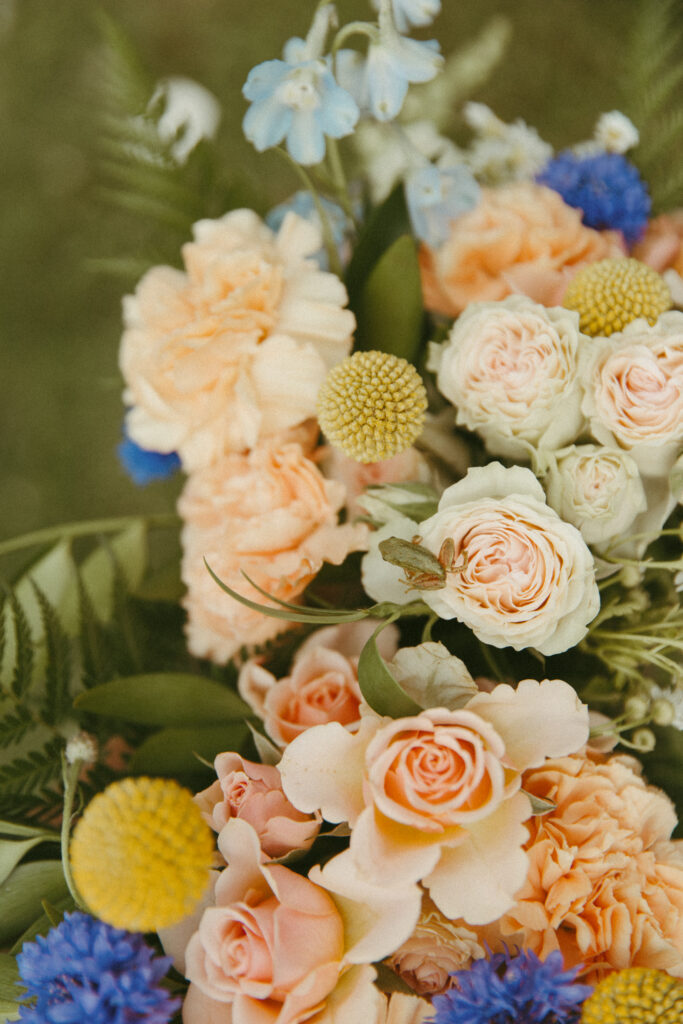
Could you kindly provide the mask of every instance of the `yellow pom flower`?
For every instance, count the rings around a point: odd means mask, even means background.
[[[379,351],[355,352],[335,366],[326,377],[318,395],[318,415],[321,429],[331,443],[359,462],[368,463],[386,460],[410,447],[421,433],[427,404],[426,392],[418,371],[404,359]]]
[[[583,1005],[581,1024],[680,1024],[683,1020],[683,982],[659,970],[635,967],[616,972],[603,979]]]
[[[112,784],[90,802],[74,831],[70,853],[72,872],[76,886],[91,911],[108,924],[132,931],[150,931],[175,924],[191,912],[206,888],[214,847],[213,837],[190,793],[173,780],[140,777],[123,779]]]
[[[672,307],[672,296],[667,284],[659,274],[644,263],[632,258],[609,258],[590,263],[579,271],[568,286],[563,303],[566,308],[577,311],[580,316],[580,329],[584,334],[607,336],[622,330],[630,322],[641,317],[653,325],[661,314]]]

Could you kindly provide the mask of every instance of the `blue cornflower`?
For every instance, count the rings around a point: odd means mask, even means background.
[[[144,449],[126,435],[123,441],[118,445],[117,453],[122,466],[136,485],[145,486],[151,482],[168,478],[175,473],[181,464],[179,457],[176,452],[166,453]]]
[[[461,165],[443,168],[431,164],[427,164],[413,171],[406,177],[405,184],[406,201],[412,227],[417,238],[434,248],[439,247],[449,237],[451,221],[476,206],[481,194],[480,187],[469,170]]]
[[[441,0],[392,0],[392,9],[396,26],[400,32],[406,32],[412,27],[428,26],[441,11]],[[381,0],[373,0],[375,8],[379,8]]]
[[[597,229],[613,229],[621,231],[629,245],[635,243],[642,235],[647,223],[651,208],[651,201],[646,186],[635,167],[622,154],[610,152],[586,155],[565,151],[551,160],[537,178],[538,182],[557,191],[568,205],[582,210],[584,224]]]
[[[33,1024],[166,1024],[179,1008],[180,1000],[169,996],[169,992],[158,984],[170,966],[171,957],[156,957],[141,935],[114,928],[84,913],[75,912],[65,915],[61,923],[44,937],[38,936],[35,942],[25,943],[17,959],[22,984],[28,990],[21,999],[35,999],[34,1005],[21,1007],[19,1020]]]
[[[288,212],[292,212],[317,225],[321,225],[318,209],[311,192],[302,190],[297,192],[289,199],[270,210],[265,219],[267,224],[276,233],[281,226]],[[323,197],[319,198],[332,233],[332,237],[342,265],[348,262],[349,248],[347,237],[350,227],[350,222],[343,209],[337,204]],[[329,270],[329,259],[324,247],[313,254],[322,270]]]
[[[325,137],[340,138],[352,133],[359,116],[358,106],[352,96],[337,83],[325,59],[317,58],[294,62],[279,60],[266,61],[252,69],[243,88],[243,96],[252,102],[243,120],[243,129],[248,140],[261,152],[285,141],[289,153],[296,162],[306,166],[321,163],[325,154]]]
[[[531,950],[514,955],[507,951],[485,959],[475,960],[469,969],[455,972],[454,976],[458,986],[433,999],[433,1006],[436,1013],[431,1024],[554,1024],[578,1024],[582,1002],[592,993],[592,987],[575,983],[576,969],[564,971],[561,952],[553,952],[542,962]]]

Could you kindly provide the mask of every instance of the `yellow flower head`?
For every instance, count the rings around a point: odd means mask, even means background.
[[[383,461],[409,448],[421,433],[427,404],[426,392],[418,371],[404,359],[379,351],[355,352],[341,361],[328,374],[318,394],[318,415],[321,428],[330,443],[358,461],[364,463]]]
[[[683,982],[660,970],[633,967],[610,974],[599,983],[592,994],[583,1005],[581,1024],[680,1024],[683,1019]]]
[[[585,334],[607,336],[622,330],[630,321],[643,317],[653,326],[661,314],[672,307],[671,293],[664,279],[655,271],[644,263],[632,258],[608,258],[591,263],[581,269],[570,282],[564,297],[563,306],[578,312],[580,316],[580,329]]]
[[[109,924],[132,931],[150,931],[175,924],[191,912],[206,888],[214,847],[213,837],[190,793],[171,779],[127,778],[113,783],[91,801],[74,831],[70,850],[72,872],[77,888],[92,912]]]

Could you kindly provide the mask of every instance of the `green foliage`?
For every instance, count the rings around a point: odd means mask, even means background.
[[[365,700],[378,714],[397,718],[419,714],[421,707],[403,690],[390,671],[379,652],[376,641],[377,635],[386,624],[382,624],[367,642],[361,653],[358,666],[358,679],[360,688]]]
[[[32,925],[42,913],[42,900],[55,904],[69,895],[62,869],[61,862],[54,860],[41,860],[20,865],[13,871],[0,890],[0,945],[6,945]]]
[[[653,213],[662,213],[683,201],[683,34],[681,24],[679,0],[641,0],[637,7],[622,85],[624,110],[640,131],[640,143],[632,156],[649,186],[653,202]]]
[[[362,290],[356,312],[357,317],[356,350],[380,350],[414,362],[418,356],[421,340],[421,331],[424,317],[421,285],[416,242],[410,234],[403,234],[387,249],[372,269]]]
[[[162,726],[185,726],[240,721],[250,714],[250,708],[232,692],[219,684],[199,676],[181,673],[164,673],[140,675],[109,681],[76,697],[75,707],[99,715],[121,718],[138,723]]]

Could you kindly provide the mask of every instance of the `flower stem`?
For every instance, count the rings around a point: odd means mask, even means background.
[[[328,258],[330,270],[340,278],[342,274],[341,263],[335,242],[330,220],[325,210],[318,191],[312,179],[302,166],[295,161],[286,150],[280,147],[276,147],[276,152],[280,153],[299,177],[305,188],[312,196],[321,225],[323,241]]]
[[[348,190],[348,185],[341,158],[338,144],[336,139],[328,138],[327,143],[327,149],[329,156],[330,169],[335,190],[340,204],[351,221],[355,226],[356,222]]]
[[[74,801],[77,787],[78,776],[84,761],[76,760],[70,763],[63,757],[62,772],[64,788],[64,796],[63,813],[61,827],[61,855],[63,871],[67,886],[76,905],[81,909],[87,911],[88,909],[81,898],[76,887],[71,871],[69,852],[69,843]]]
[[[174,526],[180,522],[179,517],[174,513],[161,513],[145,516],[133,515],[67,523],[41,529],[0,542],[0,557],[26,548],[54,542],[65,539],[120,531],[141,522],[152,528],[158,527],[162,528]]]

